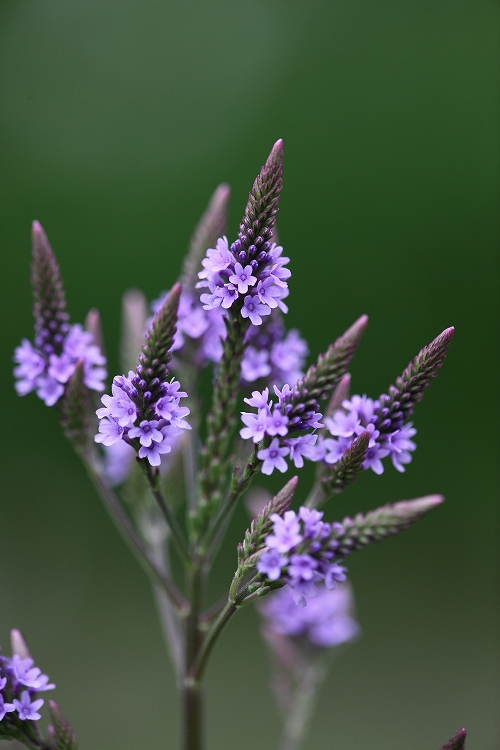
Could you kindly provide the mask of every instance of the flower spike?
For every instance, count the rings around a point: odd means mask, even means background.
[[[345,488],[356,480],[358,474],[363,468],[363,463],[366,457],[368,451],[371,438],[371,434],[367,429],[356,439],[352,443],[339,460],[329,468],[322,477],[321,482],[326,495],[321,499],[324,501],[331,495],[342,492]],[[315,503],[314,507],[317,507],[319,503]]]
[[[34,300],[33,309],[35,320],[36,346],[42,348],[46,352],[60,354],[62,350],[62,344],[69,329],[68,322],[69,317],[66,311],[66,300],[60,271],[57,261],[43,229],[39,222],[35,221],[32,225],[32,263],[31,280]]]
[[[461,728],[445,745],[442,746],[441,750],[464,750],[467,735],[467,731],[465,728]]]
[[[396,384],[389,387],[389,395],[383,393],[379,398],[380,408],[375,426],[382,434],[400,429],[412,413],[416,404],[421,401],[425,392],[430,385],[431,379],[435,378],[443,364],[447,349],[454,334],[454,328],[450,327],[444,331],[426,347],[424,347],[404,371],[402,375],[396,379]]]
[[[53,750],[77,750],[78,746],[76,737],[69,723],[62,713],[58,705],[53,701],[49,701],[49,710],[52,724],[49,725],[48,732],[51,738]]]

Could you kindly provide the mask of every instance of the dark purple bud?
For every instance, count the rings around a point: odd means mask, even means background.
[[[68,333],[69,331],[70,326],[66,323],[62,323],[60,327],[61,332],[64,334]]]
[[[288,402],[285,406],[285,414],[290,414],[290,413],[293,409],[293,405],[289,403]]]
[[[235,242],[233,242],[230,249],[231,249],[232,253],[236,255],[241,249],[241,242],[238,238]]]
[[[64,340],[64,336],[62,334],[58,333],[54,335],[54,343],[58,344],[62,344]]]
[[[383,408],[382,408],[380,412],[380,416],[385,417],[383,418],[387,417],[390,412],[389,408],[385,407]]]
[[[258,261],[261,262],[263,262],[267,260],[267,254],[265,251],[261,251],[258,257]]]
[[[323,555],[326,559],[332,559],[334,556],[334,552],[330,550],[328,550],[324,552]]]
[[[292,418],[289,423],[290,427],[294,427],[301,423],[301,418],[297,416],[297,417]]]
[[[145,380],[141,379],[138,384],[141,389],[144,390],[146,388],[147,384]]]
[[[138,375],[135,375],[131,380],[132,384],[137,385],[140,381],[140,379]]]
[[[253,239],[254,234],[254,230],[251,226],[250,228],[247,228],[247,231],[248,239]]]
[[[300,403],[296,405],[294,411],[300,414],[305,411],[305,405],[304,403]]]
[[[159,378],[155,377],[151,382],[151,387],[155,387],[155,386],[159,385],[160,381]]]
[[[139,364],[136,369],[136,372],[139,374],[137,375],[141,375],[143,371],[143,369],[142,365]]]
[[[257,251],[255,244],[252,244],[248,249],[248,251],[250,255],[254,255]]]
[[[247,253],[243,250],[239,252],[238,257],[241,263],[245,263],[247,259]]]
[[[248,240],[247,236],[243,234],[239,234],[239,241],[240,241],[242,245],[246,245],[246,244]]]
[[[154,374],[154,372],[152,368],[147,368],[146,370],[146,374],[148,378],[151,378]]]
[[[267,241],[265,241],[262,247],[262,251],[266,252],[266,253],[270,251],[271,247],[271,243]]]
[[[48,344],[45,344],[43,348],[45,352],[45,353],[49,354],[53,353],[53,349],[52,345]]]
[[[138,359],[139,363],[144,364],[147,362],[147,359],[145,355],[141,352],[138,357]]]
[[[310,546],[310,552],[314,553],[318,552],[321,548],[321,543],[317,541],[315,542],[313,542]]]
[[[383,420],[380,426],[381,431],[382,430],[387,430],[390,426],[391,428],[392,423],[391,419],[387,419]]]
[[[255,240],[255,242],[254,243],[257,248],[264,242],[264,238],[262,236],[258,236]]]
[[[391,416],[392,421],[401,421],[403,417],[403,412],[401,411],[395,411]]]
[[[138,396],[138,391],[134,388],[132,388],[129,394],[132,399],[136,399]]]
[[[143,397],[145,401],[149,401],[151,399],[152,395],[150,391],[145,391],[143,395]]]
[[[58,324],[56,320],[50,320],[48,324],[49,329],[53,331],[58,329]]]
[[[257,269],[259,265],[258,261],[254,259],[255,260],[252,260],[250,264],[253,270],[255,270]]]

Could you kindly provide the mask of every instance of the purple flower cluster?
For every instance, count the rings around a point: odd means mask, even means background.
[[[242,421],[246,426],[240,430],[240,434],[243,439],[252,439],[253,443],[258,443],[266,437],[272,438],[269,446],[258,451],[257,457],[263,461],[261,472],[268,475],[272,473],[275,468],[284,473],[288,467],[284,457],[289,456],[297,468],[301,468],[304,463],[304,457],[313,460],[317,460],[315,446],[317,439],[317,435],[310,433],[294,437],[286,437],[290,431],[294,431],[310,429],[314,430],[323,426],[321,422],[322,414],[316,413],[304,414],[300,417],[289,420],[288,414],[293,407],[287,402],[287,397],[291,392],[290,386],[286,383],[280,391],[275,385],[274,390],[279,402],[275,405],[269,398],[269,391],[268,387],[263,392],[253,391],[252,397],[243,399],[246,403],[257,409],[257,413],[242,412]]]
[[[286,332],[281,316],[280,310],[275,308],[270,316],[266,317],[259,326],[250,325],[246,335],[246,347],[242,362],[242,382],[251,384],[260,378],[280,386],[286,383],[295,384],[303,374],[304,362],[308,352],[307,344],[296,329]],[[177,329],[172,350],[180,356],[186,355],[196,366],[203,366],[208,362],[218,363],[222,356],[222,342],[227,334],[224,319],[228,312],[221,306],[205,310],[197,296],[189,292],[182,291],[178,311]],[[165,300],[166,292],[151,304],[153,313],[157,313]]]
[[[60,323],[52,319],[45,328],[41,328],[37,333],[34,347],[26,338],[15,351],[14,360],[18,365],[14,368],[15,386],[18,395],[23,396],[34,390],[47,406],[53,406],[63,394],[67,383],[74,372],[79,360],[84,362],[84,383],[90,390],[103,391],[107,372],[105,368],[106,360],[98,346],[94,343],[92,334],[86,331],[78,324],[70,325],[66,322]],[[58,329],[55,333],[51,328],[52,324]]]
[[[161,456],[170,453],[173,445],[178,438],[178,429],[192,429],[184,419],[190,412],[189,408],[180,406],[180,400],[188,395],[180,390],[180,383],[174,379],[169,382],[155,384],[158,397],[153,401],[150,392],[142,390],[146,387],[139,364],[136,372],[130,371],[128,377],[116,376],[113,381],[112,396],[106,394],[101,399],[104,407],[97,410],[96,414],[100,420],[99,432],[94,439],[105,446],[110,446],[120,440],[124,440],[138,450],[139,458],[146,458],[152,466],[160,466]],[[154,418],[144,418],[143,408],[145,399],[148,403],[148,414]]]
[[[382,459],[390,455],[394,467],[401,472],[405,471],[404,465],[410,463],[412,459],[411,452],[416,449],[416,445],[411,439],[417,432],[410,422],[391,432],[380,433],[375,427],[380,414],[380,402],[364,396],[354,395],[349,399],[342,402],[342,408],[336,410],[331,417],[325,417],[324,422],[331,436],[326,438],[320,438],[316,446],[316,460],[322,460],[328,464],[336,463],[352,443],[362,432],[369,430],[371,434],[368,452],[363,464],[364,469],[371,469],[377,474],[383,473],[384,469]]]
[[[229,247],[227,237],[219,238],[215,249],[208,249],[206,256],[202,261],[203,269],[199,274],[198,288],[208,287],[210,292],[200,295],[205,310],[217,308],[230,309],[237,299],[240,315],[256,326],[262,325],[263,317],[271,314],[272,309],[279,308],[286,313],[288,308],[283,301],[289,294],[287,280],[292,274],[285,266],[289,263],[289,258],[282,257],[283,248],[275,243],[271,243],[258,236],[254,243],[245,248],[240,238]]]
[[[346,578],[346,568],[335,561],[337,544],[334,537],[341,525],[322,522],[323,513],[302,506],[297,514],[292,510],[286,511],[283,517],[277,514],[270,515],[273,522],[273,533],[265,538],[267,549],[261,556],[256,566],[258,571],[270,581],[282,581],[289,584],[293,600],[300,606],[305,606],[308,598],[315,598],[319,592],[315,583],[323,581],[327,589],[333,590],[338,582],[343,582]]]
[[[262,604],[260,609],[267,622],[267,626],[280,635],[290,636],[320,648],[331,648],[353,640],[360,635],[360,627],[352,615],[353,603],[352,591],[348,584],[344,582],[331,591],[321,584],[317,589],[317,596],[308,602],[308,607],[301,607],[296,604],[287,586],[271,594]]]
[[[36,697],[36,693],[56,688],[54,684],[49,684],[49,679],[47,675],[41,673],[40,669],[34,665],[33,659],[28,656],[24,658],[15,653],[11,658],[0,655],[0,721],[4,720],[6,714],[17,712],[17,717],[21,720],[37,720],[42,717],[38,712],[45,700]]]

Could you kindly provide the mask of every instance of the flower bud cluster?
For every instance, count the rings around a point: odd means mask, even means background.
[[[229,248],[227,237],[219,238],[215,249],[210,248],[202,262],[203,270],[199,272],[198,288],[208,287],[210,292],[200,295],[205,310],[221,307],[229,310],[237,300],[236,308],[241,316],[257,326],[261,325],[263,317],[271,314],[271,310],[279,307],[285,314],[289,308],[282,302],[289,294],[287,280],[292,274],[285,266],[289,263],[289,258],[282,257],[283,248],[260,235],[249,245],[246,237],[237,239]]]
[[[300,417],[290,418],[288,415],[294,407],[287,401],[292,389],[286,383],[280,391],[275,385],[274,390],[279,399],[276,405],[269,398],[269,388],[261,392],[254,391],[251,398],[245,398],[244,401],[251,406],[257,408],[257,414],[253,413],[242,412],[242,421],[246,426],[240,430],[240,434],[243,439],[252,439],[253,443],[258,443],[266,437],[272,437],[269,447],[261,448],[256,456],[263,461],[262,468],[262,473],[271,474],[275,468],[284,473],[288,467],[284,456],[289,456],[297,468],[302,468],[304,456],[311,460],[317,460],[315,446],[318,436],[313,433],[292,437],[288,436],[290,432],[302,431],[309,429],[314,430],[324,425],[320,422],[322,414],[318,412],[304,412]]]
[[[241,378],[244,383],[252,383],[260,379],[282,386],[285,383],[295,384],[302,376],[308,349],[307,344],[296,329],[286,332],[280,310],[276,307],[270,316],[266,317],[260,326],[250,325],[246,335],[246,346],[241,366]],[[223,355],[222,343],[227,334],[224,319],[228,312],[221,306],[206,310],[196,295],[188,291],[182,291],[180,298],[176,332],[172,350],[180,358],[187,357],[190,362],[202,367],[209,362],[218,363]],[[152,303],[152,312],[156,313],[161,307],[166,297],[165,293]],[[175,370],[175,359],[172,366]]]
[[[321,460],[328,464],[336,463],[359,435],[367,430],[371,433],[370,443],[363,465],[364,470],[370,468],[377,474],[382,474],[384,470],[382,459],[390,455],[394,467],[401,472],[405,471],[405,465],[412,461],[411,452],[416,449],[416,444],[410,439],[417,433],[411,422],[404,424],[400,421],[387,424],[383,421],[385,432],[376,428],[384,418],[380,402],[364,396],[356,395],[342,402],[342,408],[335,410],[331,417],[325,417],[324,422],[331,437],[320,438],[316,446],[316,460]]]
[[[10,726],[16,725],[17,721],[36,720],[42,718],[38,712],[45,700],[36,697],[36,693],[56,688],[54,684],[50,684],[48,676],[41,673],[40,669],[34,665],[34,660],[30,656],[23,657],[16,653],[12,657],[0,656],[0,718],[2,728],[7,735]]]
[[[289,584],[294,602],[300,606],[305,606],[308,598],[313,598],[317,596],[316,582],[323,581],[328,590],[333,590],[338,582],[346,581],[346,569],[336,561],[338,544],[335,538],[343,529],[341,524],[335,523],[331,524],[322,521],[323,513],[302,506],[297,514],[293,511],[286,511],[282,518],[277,513],[270,516],[273,523],[273,533],[267,536],[265,540],[268,550],[262,554],[256,566],[258,572],[270,581],[280,581]]]
[[[110,446],[120,440],[124,440],[135,447],[140,458],[147,458],[151,466],[160,466],[161,456],[170,453],[181,429],[191,429],[189,424],[183,419],[191,412],[187,407],[180,406],[180,400],[188,395],[180,390],[180,383],[173,378],[169,381],[155,383],[156,378],[148,382],[149,375],[139,363],[135,372],[130,370],[128,377],[116,376],[113,381],[112,396],[104,395],[101,400],[105,407],[95,412],[100,420],[99,432],[94,439],[105,446]]]
[[[103,391],[107,372],[105,368],[106,360],[99,347],[94,342],[92,334],[86,331],[78,324],[70,325],[65,317],[63,321],[53,318],[38,326],[34,346],[25,338],[21,345],[15,349],[14,360],[18,365],[14,368],[15,386],[18,395],[22,396],[34,390],[47,406],[53,406],[64,393],[66,385],[73,374],[79,361],[84,362],[84,383],[90,390]],[[67,313],[59,311],[58,316],[67,316]]]
[[[281,588],[263,601],[260,610],[266,622],[264,635],[268,634],[269,630],[282,636],[288,636],[301,643],[310,644],[322,649],[335,647],[353,640],[360,634],[360,627],[352,615],[353,597],[351,589],[347,583],[337,586],[333,591],[320,584],[317,588],[317,596],[308,602],[307,607],[301,607],[296,604],[288,587]]]

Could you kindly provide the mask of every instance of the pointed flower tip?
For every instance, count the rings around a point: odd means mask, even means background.
[[[456,733],[446,744],[442,746],[441,750],[464,750],[465,746],[465,742],[467,735],[467,729],[463,728],[456,732]]]
[[[283,140],[279,139],[274,145],[272,149],[266,162],[266,166],[267,168],[275,166],[282,163],[283,159]]]
[[[353,338],[357,339],[363,334],[367,326],[369,319],[367,315],[363,314],[357,319],[345,333],[343,338]]]
[[[11,649],[13,654],[17,654],[19,656],[23,659],[29,658],[30,654],[28,648],[20,631],[16,629],[11,629]]]
[[[213,197],[214,202],[220,203],[224,203],[229,199],[230,193],[230,185],[227,183],[221,183],[214,192]]]

